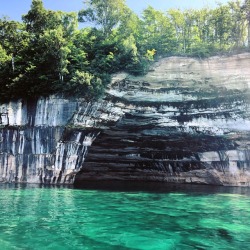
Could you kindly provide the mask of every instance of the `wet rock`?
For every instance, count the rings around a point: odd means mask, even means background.
[[[250,53],[227,57],[214,57],[204,60],[190,58],[172,57],[159,60],[146,76],[136,77],[123,73],[115,75],[103,98],[96,102],[89,102],[83,99],[69,99],[56,96],[30,101],[21,100],[0,105],[0,181],[55,183],[78,183],[86,181],[151,181],[181,183],[193,183],[215,185],[227,185],[250,186],[250,89]]]
[[[246,186],[250,185],[249,146],[250,125],[249,110],[250,58],[250,54],[242,54],[230,57],[214,57],[204,60],[190,58],[172,57],[159,60],[155,65],[154,70],[142,77],[135,77],[123,73],[115,75],[112,82],[107,91],[106,99],[113,108],[119,103],[121,117],[117,121],[103,129],[89,150],[84,166],[76,178],[76,182],[109,180],[173,182],[180,183],[194,183],[214,185],[241,185]]]
[[[73,114],[78,110],[81,100],[66,99],[54,96],[46,98],[41,98],[35,101],[27,102],[21,100],[0,105],[1,122],[0,133],[0,182],[20,182],[39,183],[56,184],[67,183],[65,184],[73,183],[75,175],[82,166],[88,148],[98,133],[95,131],[87,131],[78,128],[72,129],[67,127],[72,118]]]

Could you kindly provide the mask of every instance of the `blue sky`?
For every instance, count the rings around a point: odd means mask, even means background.
[[[140,14],[143,9],[150,5],[156,9],[164,11],[170,8],[179,8],[183,9],[188,8],[200,8],[204,6],[208,6],[212,7],[216,6],[216,2],[226,3],[229,0],[127,0],[127,5],[137,13]],[[7,16],[11,19],[17,20],[21,20],[21,15],[27,13],[30,7],[32,0],[0,0],[0,17]],[[83,0],[43,0],[45,8],[54,10],[71,11],[77,11],[81,9]]]

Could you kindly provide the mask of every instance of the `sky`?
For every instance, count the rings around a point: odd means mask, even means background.
[[[170,8],[178,8],[182,9],[189,8],[200,8],[206,6],[215,7],[219,1],[221,3],[225,3],[229,0],[127,0],[126,3],[128,7],[129,7],[139,15],[142,11],[142,10],[148,7],[149,5],[158,10],[165,11]],[[4,16],[8,16],[12,20],[21,20],[21,16],[27,13],[30,7],[32,0],[0,0],[0,19]],[[83,4],[82,5],[83,0],[44,0],[44,5],[46,9],[68,11],[78,11],[82,8]]]

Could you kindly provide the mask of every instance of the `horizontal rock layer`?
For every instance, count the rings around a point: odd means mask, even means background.
[[[243,54],[230,57],[215,57],[204,60],[176,57],[160,59],[145,77],[135,77],[122,73],[114,76],[113,81],[107,92],[105,100],[108,104],[101,107],[101,113],[108,113],[111,105],[113,110],[112,115],[121,115],[117,122],[101,128],[101,132],[89,150],[84,166],[76,178],[76,182],[112,180],[139,181],[154,181],[188,183],[196,183],[222,185],[250,185],[249,138],[250,123],[249,112],[250,54]]]
[[[177,57],[164,58],[155,63],[149,73],[141,78],[122,73],[115,75],[103,98],[97,102],[91,102],[81,99],[70,99],[53,96],[32,101],[21,100],[0,105],[0,182],[71,183],[79,184],[89,181],[95,182],[116,180],[121,181],[151,181],[185,183],[199,183],[215,185],[250,185],[250,119],[249,115],[250,53],[227,57],[213,57],[205,60]]]

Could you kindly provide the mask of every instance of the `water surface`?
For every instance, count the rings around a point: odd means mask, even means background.
[[[117,249],[121,250],[130,249],[156,250],[177,249],[249,249],[250,235],[250,200],[249,189],[210,189],[201,185],[190,188],[174,188],[160,192],[138,191],[117,191],[85,190],[53,187],[55,188],[31,186],[0,185],[0,250],[11,249],[58,249],[62,250],[67,249]]]

